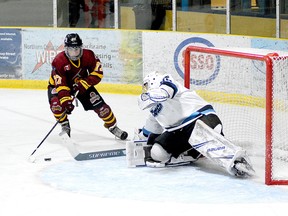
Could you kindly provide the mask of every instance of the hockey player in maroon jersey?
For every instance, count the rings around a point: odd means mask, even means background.
[[[104,121],[104,127],[108,129],[114,135],[122,140],[126,140],[128,133],[118,128],[116,118],[111,108],[104,100],[95,87],[103,78],[103,69],[99,58],[94,53],[92,50],[82,48],[82,40],[77,33],[72,33],[67,35],[66,36],[64,42],[65,50],[56,56],[52,63],[52,70],[48,87],[48,96],[51,110],[56,118],[62,126],[62,132],[66,132],[70,136],[71,129],[69,124],[68,115],[71,114],[74,108],[73,101],[73,95],[77,93],[76,97],[81,103],[86,111],[92,110]]]

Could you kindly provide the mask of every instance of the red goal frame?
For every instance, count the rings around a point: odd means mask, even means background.
[[[190,88],[190,73],[191,75],[190,66],[190,52],[198,52],[226,56],[249,59],[253,60],[257,60],[265,62],[266,66],[266,125],[265,129],[266,133],[265,139],[266,137],[265,164],[265,184],[270,185],[288,185],[288,180],[278,180],[272,179],[272,163],[271,165],[272,157],[272,124],[273,120],[272,111],[272,102],[273,97],[272,93],[273,75],[273,62],[270,55],[266,55],[256,54],[241,52],[219,49],[212,47],[189,46],[185,48],[184,59],[184,84],[186,88]],[[273,53],[272,55],[277,56],[277,53]]]

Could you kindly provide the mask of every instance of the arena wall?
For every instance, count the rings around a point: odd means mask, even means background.
[[[223,48],[244,49],[256,48],[285,53],[288,48],[288,40],[271,38],[252,37],[236,35],[209,34],[157,31],[88,29],[34,28],[0,28],[0,88],[46,89],[51,69],[51,63],[54,58],[59,52],[63,51],[63,41],[66,34],[73,32],[77,32],[82,38],[84,44],[84,48],[92,49],[98,55],[102,62],[104,71],[104,77],[102,82],[98,87],[100,91],[112,93],[137,94],[141,91],[141,84],[143,76],[153,70],[158,70],[170,73],[174,75],[176,79],[183,80],[183,52],[188,45],[196,45]]]

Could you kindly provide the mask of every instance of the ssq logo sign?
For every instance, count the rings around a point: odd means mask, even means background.
[[[196,52],[191,52],[190,55],[190,83],[196,85],[204,85],[208,84],[214,80],[217,76],[219,72],[220,68],[220,56],[211,54]],[[192,37],[194,38],[189,38],[180,43],[176,50],[174,54],[174,62],[177,73],[184,79],[184,70],[185,58],[184,60],[185,53],[185,49],[190,45],[197,46],[214,47],[214,45],[206,39],[198,37]]]

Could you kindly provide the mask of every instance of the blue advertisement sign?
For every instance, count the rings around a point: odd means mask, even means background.
[[[19,29],[0,29],[0,79],[17,79],[22,78],[22,64],[21,41],[22,39],[21,34],[21,30]]]
[[[219,55],[214,56],[214,55],[193,54],[195,55],[189,57],[192,59],[190,59],[191,63],[190,68],[196,70],[196,69],[200,71],[200,74],[198,74],[198,78],[194,77],[190,78],[190,83],[196,85],[206,85],[213,81],[218,75],[220,70],[221,60]],[[184,63],[183,61],[184,57],[184,52],[188,45],[200,45],[206,47],[214,47],[214,45],[208,40],[204,38],[200,37],[193,37],[185,40],[180,43],[176,49],[174,53],[174,60],[175,68],[178,74],[184,79],[184,73],[183,69],[184,65],[179,65],[179,63],[185,64]],[[203,77],[203,74],[208,75],[209,76]],[[182,61],[178,60],[182,58]]]

